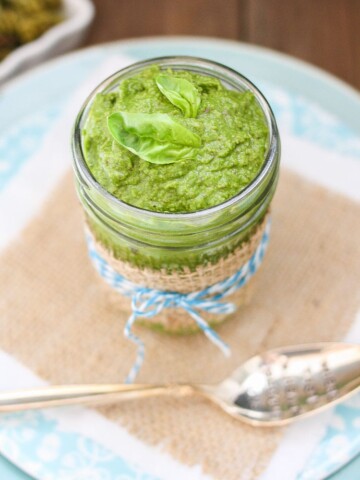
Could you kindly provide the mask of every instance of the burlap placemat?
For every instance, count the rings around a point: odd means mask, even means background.
[[[218,381],[242,361],[261,350],[285,344],[316,341],[340,340],[349,328],[359,305],[360,259],[358,254],[360,207],[349,200],[336,195],[287,172],[283,172],[273,208],[273,228],[269,251],[259,272],[257,289],[251,304],[241,309],[217,330],[232,349],[232,357],[226,360],[202,334],[183,337],[166,336],[135,327],[147,345],[145,364],[139,376],[139,382],[188,381],[205,383]],[[135,347],[122,337],[122,328],[126,320],[123,313],[109,302],[101,283],[88,260],[83,234],[81,209],[77,205],[70,173],[60,184],[40,213],[0,258],[0,347],[13,355],[51,383],[98,382],[118,382],[124,378],[135,357]],[[254,480],[266,466],[283,434],[281,429],[262,430],[243,425],[199,398],[189,399],[160,398],[137,401],[100,408],[101,412],[112,421],[121,423],[132,433],[148,443],[161,445],[176,458],[187,464],[201,464],[204,470],[216,479],[239,480]]]

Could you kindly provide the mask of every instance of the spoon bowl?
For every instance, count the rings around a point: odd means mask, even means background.
[[[297,418],[305,416],[341,401],[354,392],[360,387],[360,346],[341,343],[319,343],[274,349],[253,357],[233,372],[233,374],[216,386],[201,386],[201,390],[228,413],[235,417],[254,425],[274,426],[283,425],[292,421]]]

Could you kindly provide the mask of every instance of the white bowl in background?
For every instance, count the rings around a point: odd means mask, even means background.
[[[95,11],[93,4],[90,0],[63,0],[65,15],[65,19],[60,23],[51,28],[38,38],[22,46],[17,48],[7,56],[0,63],[0,84],[19,73],[42,62],[72,49],[80,45],[94,17]]]

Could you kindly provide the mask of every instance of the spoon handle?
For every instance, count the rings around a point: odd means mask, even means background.
[[[17,411],[79,404],[102,403],[123,400],[129,400],[165,394],[181,395],[193,393],[193,387],[185,385],[160,385],[138,384],[90,384],[88,385],[63,385],[13,391],[0,392],[0,413]]]

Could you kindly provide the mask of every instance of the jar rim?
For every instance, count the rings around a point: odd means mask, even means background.
[[[169,221],[188,220],[197,220],[221,212],[241,202],[246,202],[267,177],[277,160],[280,147],[279,133],[274,114],[268,102],[260,90],[246,77],[233,69],[218,62],[193,56],[163,56],[140,61],[132,64],[115,72],[100,83],[90,94],[84,102],[75,121],[72,137],[72,148],[75,172],[102,196],[113,208],[120,208],[130,214],[138,214]],[[223,202],[208,208],[194,211],[177,213],[161,212],[140,208],[125,202],[116,197],[106,190],[95,178],[88,167],[83,153],[81,136],[82,124],[87,113],[96,95],[104,91],[122,76],[142,70],[154,64],[166,67],[177,67],[184,69],[191,67],[200,73],[207,69],[210,74],[212,69],[214,75],[226,77],[225,81],[232,81],[234,85],[239,83],[253,93],[264,115],[269,132],[268,148],[261,169],[251,182],[242,190],[232,197]]]

